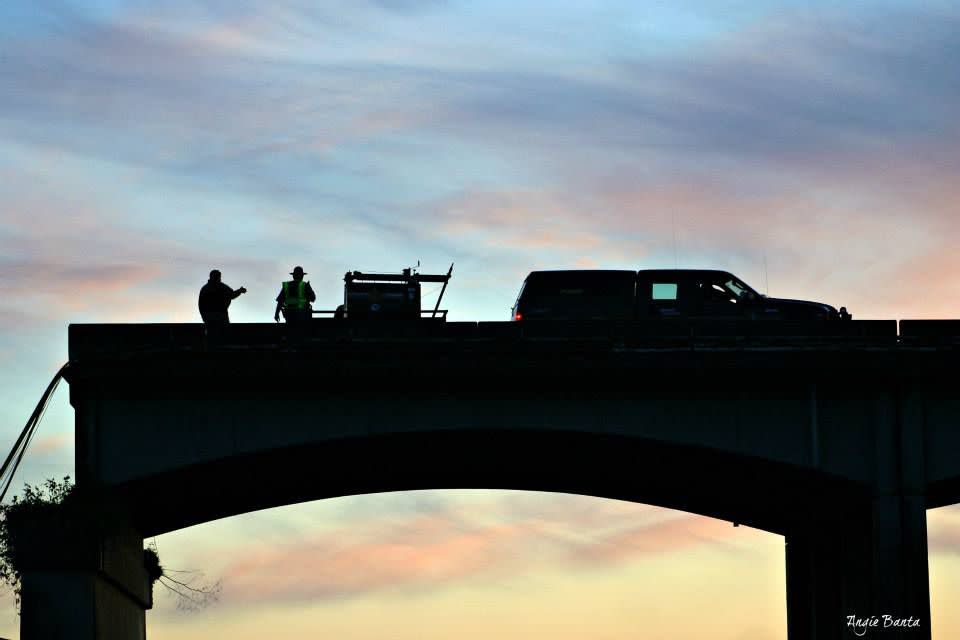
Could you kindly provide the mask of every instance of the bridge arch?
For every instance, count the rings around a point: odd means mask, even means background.
[[[859,495],[863,490],[851,482],[792,465],[697,446],[614,434],[548,429],[474,428],[380,434],[306,443],[206,461],[139,478],[115,487],[144,536],[155,535],[241,513],[320,499],[361,494],[428,489],[493,489],[555,492],[632,501],[720,519],[784,535],[796,524],[824,514],[818,503],[824,496]]]
[[[470,490],[431,490],[334,498],[236,516],[159,536],[156,541],[168,567],[204,568],[209,581],[222,578],[224,601],[203,615],[222,636],[239,630],[234,614],[258,621],[280,608],[284,615],[274,615],[277,633],[299,628],[301,635],[373,637],[366,622],[372,616],[401,637],[438,635],[444,620],[455,619],[463,635],[499,637],[549,625],[560,636],[587,639],[623,623],[650,630],[669,627],[676,636],[702,637],[709,620],[722,620],[726,636],[761,627],[773,637],[786,637],[782,537],[717,520],[613,500],[537,492]],[[180,616],[175,628],[169,618],[176,602],[157,587],[155,611],[147,616],[148,635],[189,632],[206,624]],[[458,636],[452,627],[439,636]],[[417,613],[412,619],[405,615],[407,606]]]

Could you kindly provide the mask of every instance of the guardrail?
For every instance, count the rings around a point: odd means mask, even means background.
[[[460,342],[574,343],[627,348],[813,348],[960,348],[960,320],[903,320],[877,320],[817,323],[652,321],[644,322],[450,322],[442,318],[425,318],[404,322],[360,322],[347,319],[317,318],[301,328],[295,344],[304,348],[321,348],[325,345],[376,342],[419,342],[425,344]],[[201,324],[130,324],[98,325],[76,324],[69,326],[69,353],[71,359],[163,351],[226,349],[235,350],[267,350],[290,346],[291,342],[287,325],[270,324],[229,324],[213,335]]]
[[[313,315],[329,316],[331,318],[341,320],[345,320],[349,318],[349,314],[345,311],[338,309],[332,310],[311,310]],[[420,318],[438,318],[446,319],[448,313],[448,309],[420,309]],[[389,321],[385,318],[383,319],[378,319],[378,321]]]
[[[900,342],[906,345],[918,345],[935,346],[960,344],[960,320],[948,319],[940,320],[901,320],[899,324],[899,336]]]

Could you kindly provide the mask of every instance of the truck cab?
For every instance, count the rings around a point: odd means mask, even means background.
[[[836,308],[827,304],[812,301],[772,298],[759,293],[736,276],[726,271],[714,270],[640,270],[637,275],[637,318],[685,317],[709,320],[785,320],[808,321],[841,319],[841,315]]]
[[[722,319],[753,318],[767,313],[762,302],[764,297],[729,272],[708,270],[644,270],[637,273],[637,318],[654,318],[687,317]]]

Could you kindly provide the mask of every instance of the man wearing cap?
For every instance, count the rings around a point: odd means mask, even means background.
[[[309,283],[303,280],[305,273],[302,267],[296,266],[291,273],[293,280],[284,282],[280,292],[276,299],[277,303],[274,318],[278,323],[281,310],[287,323],[305,322],[311,315],[310,303],[315,301],[316,297]]]
[[[220,325],[229,324],[228,308],[232,300],[247,292],[243,286],[235,290],[221,281],[221,272],[215,269],[210,272],[208,281],[200,290],[198,300],[198,306],[201,317],[206,325]]]

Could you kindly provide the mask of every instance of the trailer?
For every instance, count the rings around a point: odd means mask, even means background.
[[[452,274],[453,263],[446,274],[420,274],[416,268],[407,268],[398,273],[366,273],[359,271],[347,272],[344,277],[344,302],[334,311],[314,311],[315,316],[332,314],[334,318],[361,321],[375,321],[379,320],[398,321],[416,320],[424,317],[446,319],[448,310],[439,307]],[[421,309],[422,283],[441,283],[442,287],[433,309]]]

